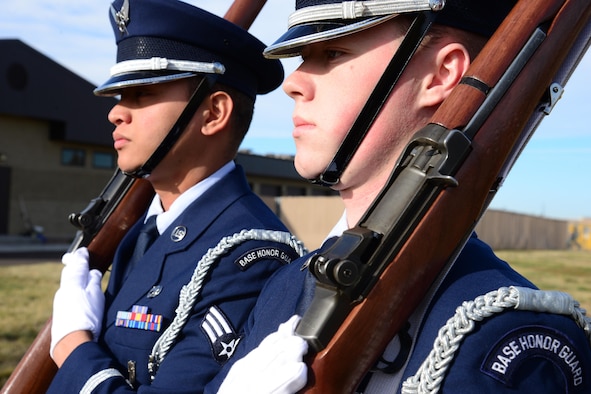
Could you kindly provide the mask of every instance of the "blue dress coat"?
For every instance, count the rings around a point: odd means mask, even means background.
[[[476,324],[475,330],[465,337],[450,367],[441,387],[440,393],[591,393],[591,347],[583,331],[571,318],[566,316],[525,311],[507,310]],[[439,329],[443,327],[463,301],[468,301],[501,287],[518,286],[534,288],[532,284],[495,256],[491,249],[474,235],[469,240],[430,303],[416,335],[411,338],[414,348],[406,360],[408,364],[404,370],[391,371],[403,375],[399,385],[369,392],[395,393],[401,389],[401,383],[416,372],[431,350]],[[311,274],[300,269],[307,256],[281,269],[270,279],[258,300],[250,318],[246,337],[237,350],[236,356],[204,391],[209,394],[215,393],[232,364],[258,345],[268,334],[277,330],[279,324],[286,321],[294,314],[303,314],[311,298]]]
[[[266,280],[281,266],[300,256],[290,247],[282,243],[250,240],[236,246],[220,258],[210,270],[188,321],[151,381],[148,370],[148,358],[156,341],[174,318],[181,288],[190,281],[198,262],[209,249],[215,247],[222,238],[249,229],[288,231],[267,206],[251,191],[241,168],[237,166],[234,170],[215,184],[189,206],[157,239],[124,281],[124,272],[143,219],[128,232],[116,252],[106,293],[106,303],[102,330],[99,341],[82,344],[69,356],[55,377],[49,390],[50,393],[79,393],[84,386],[94,388],[96,393],[134,392],[151,393],[193,393],[202,391],[203,387],[233,355],[235,347],[242,339],[244,325]],[[136,325],[130,312],[137,312],[155,324]],[[135,378],[129,376],[135,368]]]

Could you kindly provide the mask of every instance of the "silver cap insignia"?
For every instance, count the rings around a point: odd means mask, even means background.
[[[129,4],[128,0],[124,0],[123,4],[120,11],[115,10],[115,8],[111,5],[110,9],[113,18],[118,27],[118,28],[122,35],[127,33],[127,26],[129,22]]]

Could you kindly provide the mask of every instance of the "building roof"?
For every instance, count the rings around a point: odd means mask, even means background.
[[[112,126],[107,119],[107,114],[117,100],[97,97],[93,94],[94,85],[17,39],[0,40],[0,74],[0,113],[10,115],[50,121],[50,138],[54,140],[108,146],[112,145]]]

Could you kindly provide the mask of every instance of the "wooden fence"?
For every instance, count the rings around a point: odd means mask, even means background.
[[[495,210],[487,210],[476,227],[477,234],[495,250],[520,250],[529,249],[552,250],[572,248],[578,248],[591,250],[591,219],[576,221],[568,221]],[[278,197],[272,204],[279,216],[293,233],[301,239],[311,251],[318,247],[342,214],[343,210],[343,204],[339,197],[320,197],[307,196],[303,197]]]

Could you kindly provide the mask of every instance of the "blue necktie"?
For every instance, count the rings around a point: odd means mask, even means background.
[[[147,250],[156,239],[159,235],[159,233],[156,224],[156,219],[157,215],[153,215],[148,218],[146,222],[141,229],[136,242],[134,250],[126,270],[125,279],[138,263],[141,259]]]

